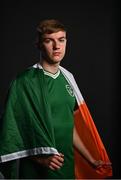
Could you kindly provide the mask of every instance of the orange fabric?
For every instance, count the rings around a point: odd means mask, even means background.
[[[105,148],[102,142],[95,125],[88,109],[85,102],[84,103],[80,105],[79,109],[76,111],[74,115],[75,119],[75,125],[78,133],[80,137],[92,155],[96,160],[102,160],[105,162],[110,162],[110,161]],[[75,148],[74,154],[75,152],[75,171],[76,179],[97,179],[101,178],[101,179],[112,176],[112,170],[111,166],[110,168],[103,167],[97,170],[92,167],[88,162],[88,161],[84,159],[84,157],[79,154]]]

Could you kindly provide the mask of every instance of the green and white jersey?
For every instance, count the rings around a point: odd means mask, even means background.
[[[70,179],[74,178],[74,173],[73,144],[73,129],[74,123],[73,114],[75,103],[75,97],[72,89],[63,75],[60,70],[55,74],[52,74],[46,71],[44,71],[46,84],[47,84],[48,96],[48,101],[50,105],[51,109],[52,117],[52,123],[54,128],[54,132],[55,140],[56,147],[59,152],[64,154],[64,164],[62,168],[60,170],[56,171],[50,171],[49,176],[49,177],[58,179],[61,178],[70,178]]]

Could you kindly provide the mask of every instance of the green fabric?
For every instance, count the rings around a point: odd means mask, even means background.
[[[49,176],[57,178],[61,177],[62,178],[74,178],[74,169],[73,150],[73,127],[74,123],[73,116],[73,111],[75,103],[75,98],[73,94],[72,92],[71,94],[71,88],[67,81],[65,79],[61,72],[60,75],[55,79],[46,75],[46,79],[48,90],[48,100],[51,108],[52,118],[52,123],[54,128],[54,132],[55,138],[56,147],[59,151],[60,152],[64,154],[65,158],[64,164],[62,168],[58,171],[53,173],[53,171],[50,171]]]
[[[28,158],[21,158],[19,167],[20,171],[19,174],[19,178],[35,178],[74,178],[74,172],[73,151],[72,142],[73,120],[73,110],[75,102],[75,98],[70,96],[66,89],[63,89],[63,85],[68,84],[61,73],[57,79],[53,79],[44,75],[43,70],[32,68],[30,68],[15,79],[11,85],[9,92],[5,110],[2,120],[1,124],[0,135],[0,156],[8,154],[25,150],[32,150],[25,156],[36,155],[34,151],[31,151],[35,148],[44,147],[52,147],[58,150],[58,152],[62,152],[65,156],[65,160],[63,168],[58,171],[54,172],[47,169],[35,163]],[[2,169],[6,178],[18,178],[16,172],[17,171],[16,160],[2,163]],[[5,170],[7,165],[8,169],[6,172]],[[38,156],[42,153],[38,152]]]

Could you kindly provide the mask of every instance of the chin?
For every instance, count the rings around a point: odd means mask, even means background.
[[[62,61],[60,60],[56,61],[58,60],[54,61],[52,61],[52,64],[58,64]]]
[[[45,60],[50,64],[57,64],[61,62],[61,60],[56,60],[48,59],[50,60]]]
[[[62,60],[62,58],[53,58],[55,59],[51,59],[51,63],[52,61],[55,65],[55,63],[60,63]]]

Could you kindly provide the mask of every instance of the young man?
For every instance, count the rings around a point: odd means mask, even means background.
[[[37,27],[38,35],[37,47],[41,50],[41,58],[39,62],[32,67],[29,68],[24,72],[17,76],[15,80],[12,83],[9,93],[5,111],[2,120],[2,124],[0,134],[0,153],[2,165],[2,171],[5,178],[21,178],[36,179],[40,178],[47,179],[65,179],[105,177],[110,176],[112,172],[110,162],[107,154],[95,127],[87,108],[83,98],[71,73],[59,65],[65,55],[67,39],[66,38],[66,30],[63,24],[56,20],[51,19],[42,21]],[[85,122],[84,138],[83,136],[81,139],[79,125],[76,124],[82,121]],[[93,149],[87,147],[83,141],[86,133]],[[74,114],[75,104],[78,104],[78,109],[75,114],[76,119],[74,123]],[[83,171],[83,166],[86,169]],[[89,144],[88,139],[87,140],[87,144]]]

